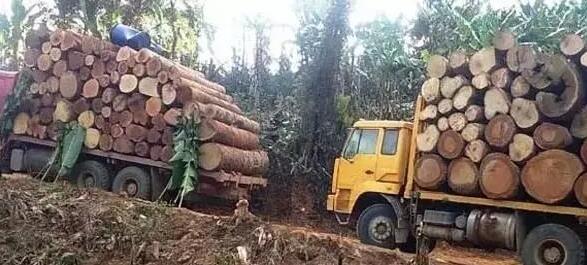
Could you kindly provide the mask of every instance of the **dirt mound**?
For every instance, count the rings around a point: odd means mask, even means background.
[[[98,190],[82,190],[63,184],[42,183],[27,177],[5,177],[0,180],[0,264],[7,264],[227,264],[408,264],[406,257],[399,253],[363,245],[354,240],[330,234],[315,233],[304,229],[269,224],[257,221],[244,223],[237,226],[230,217],[218,217],[170,207],[160,204],[131,199]]]

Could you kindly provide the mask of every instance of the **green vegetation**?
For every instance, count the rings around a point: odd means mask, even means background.
[[[193,118],[183,118],[181,122],[179,123],[174,136],[174,150],[175,154],[170,161],[173,167],[172,174],[166,189],[178,192],[175,201],[181,207],[185,195],[197,188],[198,182],[198,173],[197,169],[198,165],[199,148],[198,131],[198,121]]]

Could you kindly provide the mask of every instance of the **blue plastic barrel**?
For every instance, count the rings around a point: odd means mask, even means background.
[[[135,29],[125,25],[121,24],[116,24],[110,31],[110,38],[113,43],[122,46],[128,46],[136,50],[143,48],[151,48],[151,39],[148,33],[139,31]]]

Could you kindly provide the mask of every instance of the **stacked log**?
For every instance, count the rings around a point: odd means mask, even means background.
[[[57,141],[59,124],[75,121],[87,130],[84,148],[126,154],[166,162],[173,156],[173,134],[182,117],[193,118],[200,122],[200,138],[201,144],[199,160],[200,167],[212,173],[257,176],[263,175],[268,166],[268,155],[260,149],[259,139],[260,127],[258,123],[246,117],[223,87],[204,78],[203,74],[165,58],[147,49],[137,51],[127,47],[119,47],[109,42],[67,30],[57,30],[53,32],[32,31],[26,43],[28,48],[25,53],[25,65],[32,70],[35,82],[28,91],[29,99],[23,103],[21,111],[14,120],[13,133]]]
[[[584,171],[587,160],[587,102],[583,78],[587,76],[587,50],[581,37],[572,33],[561,39],[560,54],[547,54],[539,51],[539,47],[517,44],[515,36],[510,32],[497,32],[492,45],[469,55],[459,50],[446,56],[432,55],[426,67],[427,77],[421,88],[421,98],[424,103],[417,116],[422,126],[417,137],[417,147],[419,158],[416,164],[415,182],[419,188],[471,196],[481,196],[493,199],[526,200],[549,204],[580,204],[587,207],[587,175]]]

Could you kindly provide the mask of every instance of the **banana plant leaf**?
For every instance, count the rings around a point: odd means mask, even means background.
[[[77,124],[73,124],[70,129],[66,131],[66,133],[63,138],[63,140],[60,144],[62,149],[60,155],[60,167],[58,175],[63,176],[70,172],[77,160],[82,149],[86,133],[86,129]]]

